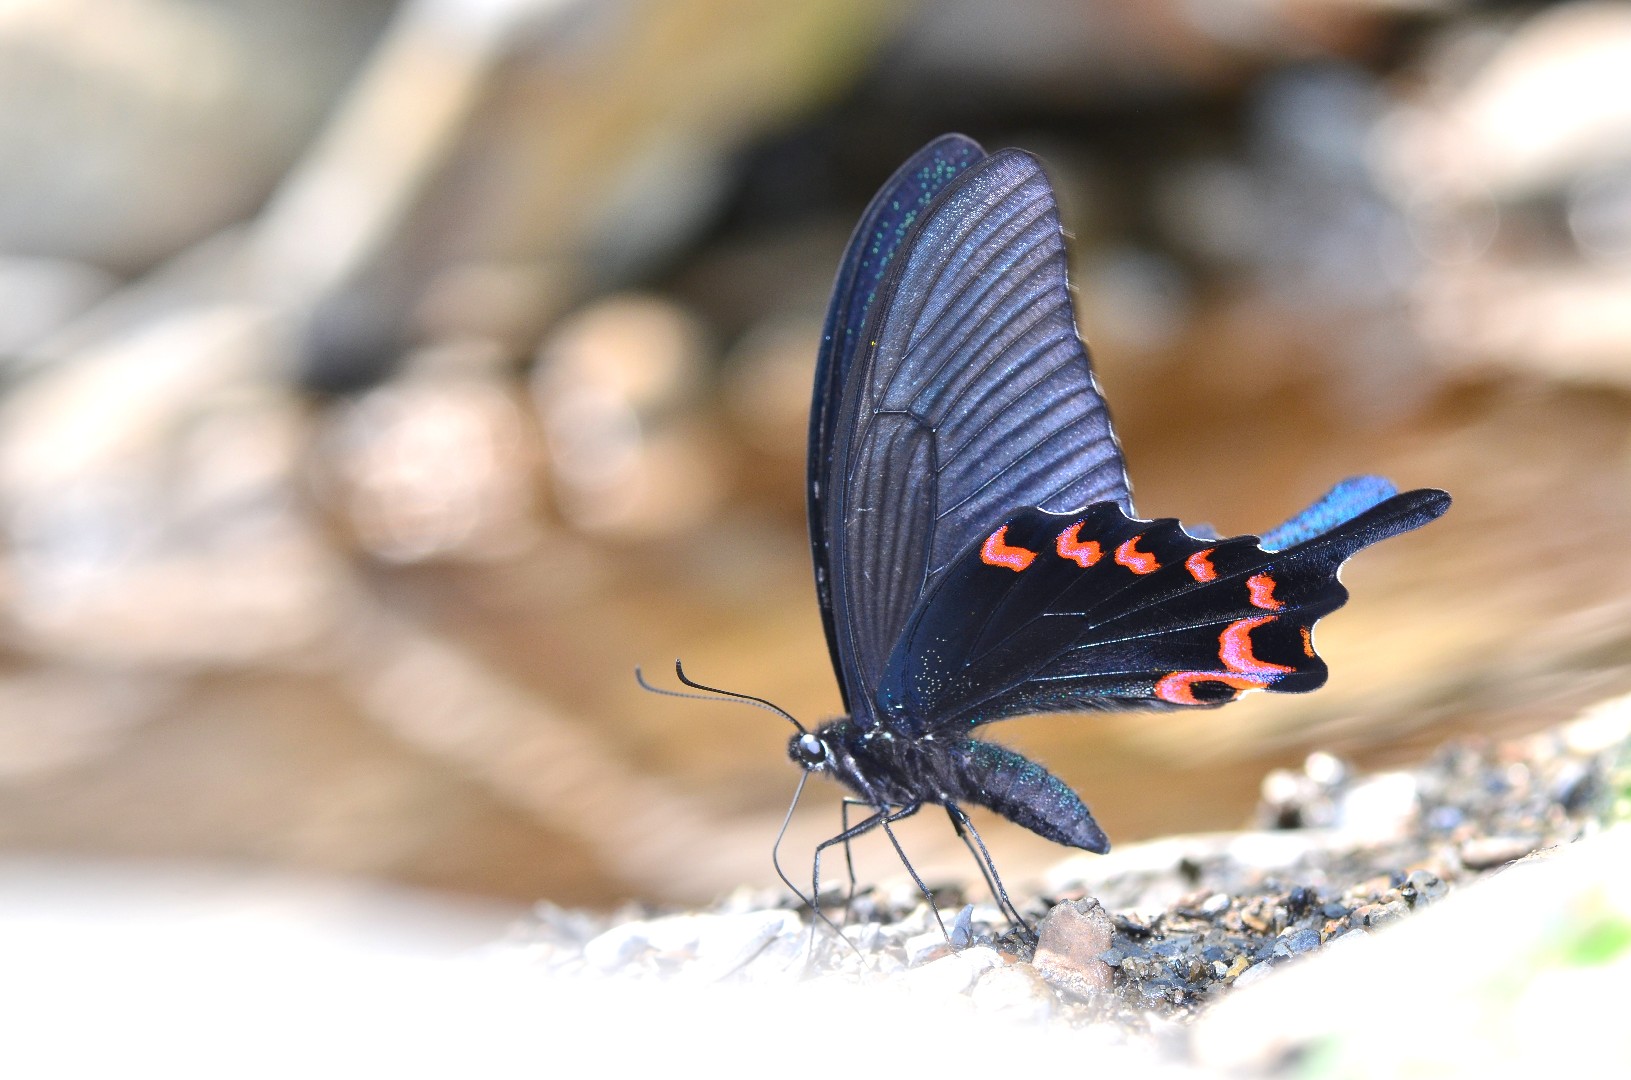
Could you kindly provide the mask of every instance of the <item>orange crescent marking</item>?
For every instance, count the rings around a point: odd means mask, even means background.
[[[1253,655],[1250,633],[1255,627],[1273,621],[1274,616],[1261,616],[1237,620],[1224,629],[1220,636],[1220,659],[1229,671],[1248,675],[1269,676],[1293,672],[1295,668],[1272,663],[1260,660]]]
[[[1312,643],[1310,627],[1305,626],[1300,628],[1304,654],[1311,658],[1316,657],[1316,653]]]
[[[1092,566],[1102,558],[1102,551],[1098,541],[1080,541],[1079,532],[1086,521],[1078,521],[1057,536],[1056,549],[1060,557],[1076,562],[1079,567],[1086,568]]]
[[[1018,573],[1028,567],[1036,557],[1036,553],[1023,548],[1006,545],[1005,535],[1007,526],[1003,526],[987,538],[981,550],[981,560],[988,565],[1005,567]]]
[[[1215,549],[1209,548],[1194,553],[1186,559],[1185,565],[1194,580],[1198,582],[1205,582],[1213,580],[1217,577],[1216,571],[1210,560],[1210,556]]]
[[[1154,554],[1138,551],[1135,546],[1142,538],[1142,533],[1126,541],[1117,548],[1114,561],[1126,567],[1136,574],[1148,574],[1160,568]]]
[[[1277,583],[1268,573],[1264,572],[1251,576],[1246,582],[1250,595],[1250,603],[1259,608],[1272,611],[1278,611],[1284,607],[1284,603],[1272,596]]]
[[[1167,674],[1155,684],[1154,692],[1158,698],[1171,703],[1183,705],[1217,704],[1222,702],[1202,702],[1194,697],[1193,689],[1195,683],[1204,681],[1224,683],[1238,692],[1264,688],[1268,682],[1267,678],[1217,672],[1197,671],[1180,671]]]

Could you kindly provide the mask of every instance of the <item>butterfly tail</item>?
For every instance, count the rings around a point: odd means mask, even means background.
[[[1452,503],[1448,493],[1438,489],[1424,488],[1396,494],[1390,482],[1378,477],[1358,477],[1343,481],[1307,510],[1264,536],[1259,545],[1266,551],[1283,553],[1283,559],[1329,564],[1333,570],[1357,551],[1395,535],[1418,528],[1444,514]]]
[[[1398,494],[1398,490],[1392,482],[1383,477],[1368,475],[1343,479],[1317,501],[1291,519],[1262,535],[1259,545],[1267,552],[1281,551],[1336,529]],[[1191,534],[1203,535],[1191,527]]]
[[[1285,616],[1264,620],[1244,641],[1253,645],[1258,656],[1271,666],[1277,661],[1288,669],[1265,688],[1280,692],[1304,693],[1324,685],[1328,669],[1313,648],[1311,635],[1315,621],[1346,603],[1349,594],[1338,578],[1341,565],[1358,551],[1395,535],[1418,528],[1442,515],[1450,505],[1450,495],[1438,489],[1418,489],[1386,497],[1347,515],[1333,527],[1282,550],[1273,550],[1272,566],[1248,581],[1248,585],[1272,580],[1284,584],[1283,592],[1288,602]],[[1293,522],[1308,517],[1336,499],[1353,496],[1353,491],[1344,492],[1344,485],[1380,480],[1370,477],[1344,482]]]

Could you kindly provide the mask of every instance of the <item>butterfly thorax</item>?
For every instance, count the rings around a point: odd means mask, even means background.
[[[943,803],[955,799],[958,793],[946,785],[952,779],[946,747],[932,737],[910,738],[876,725],[865,728],[846,717],[825,724],[808,738],[796,735],[789,746],[790,757],[809,771],[830,775],[873,806],[904,806],[927,802]],[[812,743],[820,745],[819,757],[811,753]]]

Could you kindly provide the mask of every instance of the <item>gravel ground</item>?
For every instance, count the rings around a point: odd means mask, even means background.
[[[1511,742],[1455,742],[1416,769],[1359,776],[1330,754],[1312,754],[1302,770],[1266,776],[1258,831],[1166,839],[1101,856],[1072,856],[1049,873],[1040,896],[1017,900],[1035,932],[1008,928],[993,905],[945,888],[937,893],[955,948],[908,886],[868,890],[853,898],[842,941],[823,927],[812,939],[807,916],[777,894],[742,892],[703,912],[662,912],[633,907],[607,917],[543,906],[503,945],[549,973],[593,980],[741,984],[849,981],[966,999],[971,1010],[1013,1021],[1112,1031],[1120,1042],[1155,1047],[1168,1062],[1190,1060],[1193,1023],[1223,1000],[1310,955],[1344,953],[1520,860],[1529,864],[1604,829],[1625,811],[1631,700],[1621,698],[1562,728]],[[827,911],[840,912],[843,898],[834,894]]]

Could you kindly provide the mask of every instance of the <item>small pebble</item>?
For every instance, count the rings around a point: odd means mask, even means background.
[[[873,952],[879,948],[884,936],[884,926],[876,921],[868,921],[852,927],[846,927],[845,934],[856,946],[861,952]]]
[[[1260,934],[1274,933],[1278,920],[1275,905],[1271,902],[1261,898],[1251,902],[1241,912],[1241,919],[1244,924]]]
[[[1317,930],[1310,928],[1304,928],[1293,933],[1288,937],[1282,939],[1282,943],[1287,946],[1290,955],[1300,955],[1316,950],[1320,945],[1320,936]]]
[[[946,935],[935,929],[908,938],[904,943],[907,967],[914,968],[933,961],[954,951],[946,940]]]
[[[749,983],[770,982],[782,982],[799,979],[805,971],[809,947],[809,930],[801,923],[774,939],[734,973],[733,977]]]
[[[1416,904],[1420,906],[1440,899],[1448,893],[1448,886],[1433,872],[1423,869],[1418,869],[1410,872],[1406,883],[1413,888],[1417,897]]]
[[[1381,875],[1365,880],[1351,889],[1349,895],[1371,899],[1375,899],[1390,890],[1394,885],[1391,875]]]
[[[622,968],[648,948],[644,922],[632,922],[611,928],[587,942],[583,948],[583,957],[590,966],[603,972],[610,972]]]
[[[1320,786],[1305,775],[1283,769],[1276,769],[1267,774],[1262,782],[1259,820],[1271,828],[1290,829],[1327,826],[1334,812],[1329,799]]]
[[[1427,813],[1425,821],[1430,830],[1438,832],[1449,832],[1461,825],[1466,819],[1465,812],[1459,807],[1448,805],[1441,805],[1434,808]]]
[[[1232,985],[1237,989],[1262,980],[1273,970],[1273,962],[1266,960],[1255,964],[1241,972],[1235,979]]]
[[[1186,949],[1189,943],[1188,938],[1170,938],[1150,943],[1149,950],[1152,955],[1165,959],[1169,959],[1178,955]]]
[[[1345,949],[1370,937],[1369,933],[1362,928],[1356,927],[1334,936],[1326,942],[1324,947],[1328,951],[1333,947],[1339,945]]]
[[[1343,795],[1339,804],[1337,825],[1348,834],[1369,842],[1381,842],[1394,840],[1407,835],[1413,826],[1419,809],[1418,786],[1414,776],[1404,771],[1373,775],[1355,783]]]
[[[1219,892],[1207,897],[1199,907],[1201,913],[1210,917],[1220,914],[1229,908],[1231,902],[1228,894]]]
[[[1114,928],[1109,916],[1096,899],[1088,899],[1054,905],[1038,926],[1038,941],[1033,959],[1036,970],[1054,986],[1078,996],[1107,989],[1111,984],[1112,974],[1110,965],[1099,957],[1112,945]]]
[[[1285,903],[1289,913],[1293,918],[1300,918],[1312,907],[1320,901],[1316,892],[1306,886],[1300,885],[1292,889],[1287,895]]]
[[[1376,903],[1364,905],[1354,911],[1351,918],[1364,927],[1376,928],[1395,922],[1407,913],[1408,907],[1401,899],[1384,903]]]
[[[1534,838],[1515,836],[1488,836],[1469,839],[1459,846],[1458,855],[1463,865],[1469,869],[1476,870],[1488,869],[1514,861],[1534,851],[1538,845]]]
[[[1583,763],[1570,761],[1561,766],[1550,787],[1551,798],[1569,812],[1579,812],[1597,797],[1601,786],[1596,774]]]
[[[1339,757],[1324,751],[1315,751],[1307,756],[1304,763],[1304,772],[1310,780],[1327,789],[1336,787],[1345,781],[1349,774],[1348,766]]]

